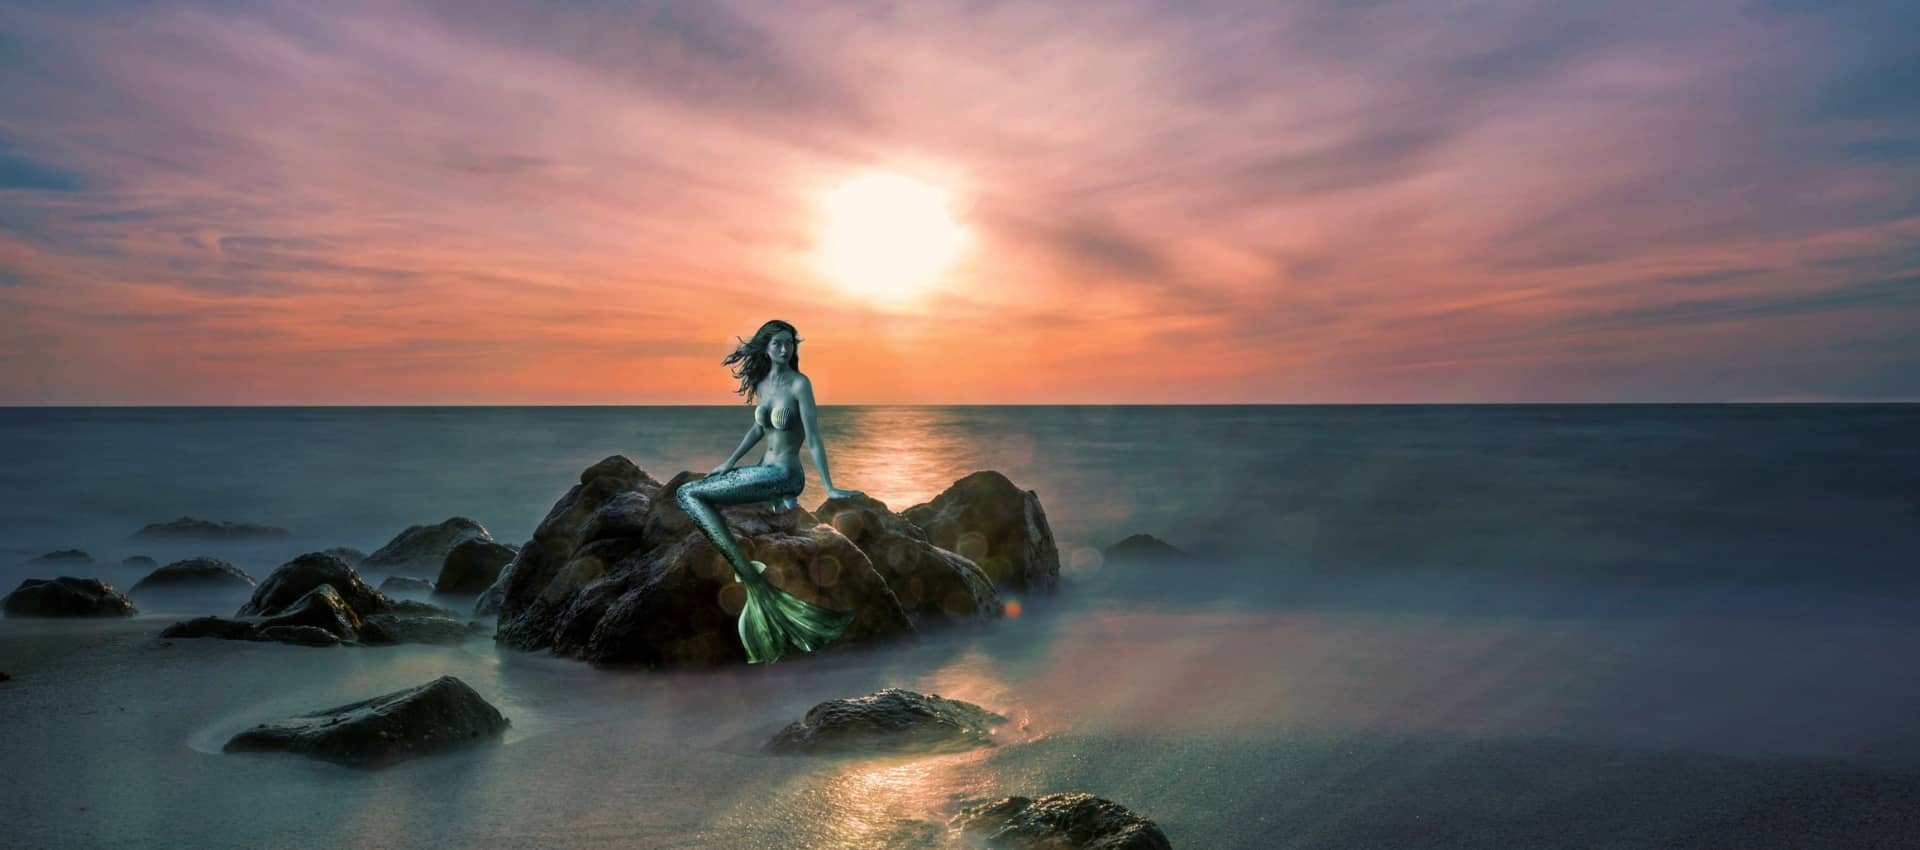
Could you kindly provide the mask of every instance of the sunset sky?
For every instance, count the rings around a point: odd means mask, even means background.
[[[1920,400],[1920,12],[1905,2],[1298,2],[872,3],[96,2],[0,4],[0,404],[725,404],[737,401],[721,357],[767,318],[793,321],[821,404],[964,404]],[[885,202],[854,224],[830,224],[831,198],[875,178],[920,188],[951,216],[954,238],[935,251]],[[927,267],[918,282],[888,264],[860,279],[824,260],[828,246]]]

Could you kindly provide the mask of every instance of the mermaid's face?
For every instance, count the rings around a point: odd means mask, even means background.
[[[767,347],[768,356],[775,362],[783,364],[789,364],[796,349],[798,340],[791,332],[783,330],[775,333],[769,340]]]

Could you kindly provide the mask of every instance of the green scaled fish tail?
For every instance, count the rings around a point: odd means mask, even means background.
[[[839,611],[819,606],[786,592],[756,574],[759,581],[745,581],[746,601],[738,622],[739,633],[751,663],[771,663],[783,656],[790,645],[809,652],[817,650],[839,637],[856,616],[858,611]],[[758,561],[750,561],[757,574],[766,570],[766,565]]]

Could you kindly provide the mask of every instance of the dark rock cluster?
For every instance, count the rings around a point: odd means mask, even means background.
[[[253,593],[232,618],[201,617],[173,624],[162,631],[161,637],[215,637],[229,639],[277,641],[302,645],[426,643],[459,643],[474,633],[476,627],[448,615],[452,612],[425,603],[393,600],[366,584],[352,568],[334,556],[315,552],[302,555],[276,569]]]
[[[658,667],[706,666],[747,661],[735,625],[745,595],[730,566],[673,498],[681,486],[702,476],[685,471],[663,484],[622,456],[611,456],[584,471],[476,604],[475,615],[498,612],[497,642],[524,650],[543,650],[596,663]],[[815,513],[763,503],[724,506],[721,513],[748,558],[768,564],[767,577],[777,586],[818,605],[859,612],[842,637],[821,653],[911,637],[923,628],[999,617],[1001,604],[991,575],[972,559],[940,545],[941,533],[990,560],[1012,589],[1052,589],[1058,574],[1058,555],[1049,527],[1031,491],[1020,491],[997,472],[970,475],[931,503],[896,514],[869,497],[829,500]],[[939,526],[930,530],[911,521],[916,514]]]

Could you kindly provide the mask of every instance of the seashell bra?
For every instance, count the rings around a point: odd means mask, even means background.
[[[755,416],[756,422],[762,426],[784,431],[798,430],[801,426],[797,414],[797,410],[791,407],[785,407],[777,406],[777,401],[775,405],[761,406],[756,408]]]

